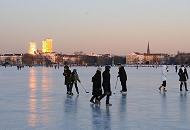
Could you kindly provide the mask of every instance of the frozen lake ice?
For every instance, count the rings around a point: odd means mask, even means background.
[[[111,76],[112,92],[117,93],[112,95],[110,99],[111,107],[106,107],[105,103],[105,99],[102,99],[100,106],[91,104],[90,102],[92,85],[91,78],[94,74],[96,70],[96,67],[72,67],[71,69],[76,68],[77,70],[83,85],[90,93],[86,94],[78,83],[80,94],[78,97],[74,87],[73,90],[74,96],[66,96],[66,87],[64,86],[63,67],[59,69],[41,67],[25,68],[19,71],[14,67],[10,67],[6,68],[0,67],[0,130],[190,130],[190,93],[179,92],[179,86],[178,75],[174,72],[174,67],[170,66],[167,81],[167,88],[168,92],[164,94],[159,92],[158,89],[161,83],[161,75],[160,68],[150,68],[146,67],[137,69],[135,68],[125,68],[128,75],[128,79],[127,84],[128,88],[128,92],[126,96],[122,96],[119,92],[121,88],[119,81],[116,91],[114,87],[116,82],[118,69],[114,67],[111,68]]]

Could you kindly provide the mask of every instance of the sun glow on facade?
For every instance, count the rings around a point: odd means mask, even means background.
[[[45,53],[51,53],[53,51],[52,46],[53,40],[51,39],[45,39],[47,40],[43,40],[42,43],[42,52]]]
[[[30,42],[29,53],[30,54],[35,54],[36,50],[37,52],[36,43],[34,42]]]

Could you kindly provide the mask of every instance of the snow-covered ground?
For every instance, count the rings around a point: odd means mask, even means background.
[[[105,99],[102,100],[100,106],[96,105],[92,105],[89,101],[91,97],[91,93],[92,85],[91,78],[94,74],[96,70],[96,67],[72,67],[71,69],[76,68],[77,70],[83,85],[90,93],[85,93],[79,83],[79,88],[80,94],[78,97],[74,88],[73,87],[74,96],[66,96],[66,88],[64,85],[63,68],[58,69],[41,67],[30,68],[26,67],[19,72],[15,67],[10,67],[6,68],[0,67],[0,130],[190,130],[190,93],[179,92],[179,85],[178,76],[175,72],[174,67],[170,66],[167,81],[167,88],[168,92],[164,94],[159,92],[158,89],[161,83],[161,79],[160,68],[150,68],[146,67],[137,69],[135,68],[125,68],[128,75],[128,80],[127,84],[128,88],[128,93],[126,96],[122,96],[119,92],[121,88],[119,81],[115,90],[118,68],[113,66],[111,69],[111,76],[112,92],[116,93],[112,95],[110,101],[113,105],[110,107],[105,107]],[[188,81],[189,90],[190,88],[190,82]]]

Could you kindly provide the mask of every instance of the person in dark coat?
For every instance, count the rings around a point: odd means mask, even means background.
[[[110,78],[110,68],[112,67],[108,66],[105,66],[105,70],[102,75],[103,77],[103,83],[102,84],[104,92],[98,99],[99,103],[100,101],[100,100],[106,96],[107,96],[106,99],[106,104],[107,106],[111,106],[112,104],[109,103],[109,99],[111,95],[111,91]]]
[[[122,90],[119,92],[123,93],[127,92],[127,85],[126,87],[127,76],[126,72],[123,66],[121,65],[119,65],[119,69],[118,76],[120,78],[121,86],[122,86]]]
[[[182,91],[182,87],[184,83],[185,86],[185,90],[188,91],[187,86],[187,82],[186,82],[188,78],[188,76],[187,69],[183,66],[185,65],[181,65],[181,66],[178,73],[179,77],[180,85],[180,91]]]
[[[74,84],[75,86],[75,88],[78,95],[79,93],[77,83],[78,81],[80,84],[80,80],[76,69],[73,69],[71,80],[72,87]]]
[[[90,100],[91,103],[98,103],[98,98],[101,94],[102,96],[101,82],[101,69],[99,66],[95,74],[92,78],[93,86],[92,91],[92,95],[93,95],[91,99]],[[95,102],[94,100],[95,98]]]
[[[73,95],[72,90],[71,76],[71,71],[67,65],[64,66],[64,71],[63,75],[65,76],[65,84],[67,88],[67,94],[69,95]]]

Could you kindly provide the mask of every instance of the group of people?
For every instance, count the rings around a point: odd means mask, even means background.
[[[92,89],[92,96],[90,100],[91,103],[96,104],[100,104],[101,99],[103,99],[106,95],[106,104],[107,106],[111,106],[112,104],[111,105],[109,101],[111,94],[112,96],[111,88],[110,77],[110,66],[105,66],[105,69],[103,73],[100,72],[102,72],[102,68],[100,67],[97,68],[97,70],[95,74],[92,78],[92,84],[93,82]],[[75,87],[78,94],[79,94],[77,85],[77,81],[80,82],[79,76],[78,75],[76,70],[75,68],[71,74],[71,71],[67,65],[66,64],[64,68],[64,72],[63,74],[65,77],[65,84],[67,87],[67,94],[69,95],[73,95],[72,90],[73,84],[75,84]],[[122,93],[126,93],[127,91],[126,80],[127,82],[127,75],[125,70],[123,66],[121,65],[119,65],[119,70],[117,78],[118,77],[119,77],[121,82],[122,89],[120,92]],[[103,78],[103,82],[102,80]],[[103,91],[102,89],[103,87]]]
[[[64,71],[63,74],[65,77],[65,84],[67,88],[67,94],[69,95],[73,95],[72,89],[74,84],[76,89],[77,94],[79,94],[78,85],[77,87],[77,82],[80,82],[79,75],[78,77],[77,70],[75,69],[73,69],[72,73],[71,70],[70,71],[69,66],[65,65],[64,67]]]
[[[182,66],[179,68],[179,71],[177,71],[177,66],[175,66],[176,73],[177,72],[178,72],[180,84],[180,93],[182,90],[183,84],[185,87],[185,91],[188,91],[187,86],[187,79],[189,78],[188,75],[186,67],[184,65],[180,65]],[[166,88],[167,72],[170,70],[168,70],[168,66],[164,65],[163,65],[161,74],[162,76],[162,85],[158,88],[161,92],[162,87],[163,89],[163,91],[166,92],[167,91]]]
[[[102,69],[99,67],[96,72],[96,73],[92,78],[93,86],[92,95],[93,95],[91,99],[90,100],[91,103],[95,104],[99,104],[102,98],[104,98],[106,95],[106,104],[107,106],[111,106],[112,104],[109,103],[109,99],[112,93],[111,91],[110,74],[110,68],[112,67],[108,66],[105,66],[105,71],[102,73],[103,81],[101,85],[101,73]],[[118,76],[120,78],[122,89],[120,92],[122,93],[126,93],[127,91],[126,80],[127,82],[127,75],[125,70],[123,66],[121,65],[119,65],[119,69]],[[102,86],[103,88],[103,95],[102,92]]]
[[[110,79],[110,66],[105,66],[105,69],[103,73],[102,72],[102,68],[100,67],[98,67],[96,72],[94,76],[92,78],[92,84],[93,82],[92,89],[92,96],[90,100],[91,103],[96,104],[100,104],[100,102],[105,96],[106,98],[106,104],[107,106],[111,106],[113,104],[110,104],[109,100],[111,95],[112,95]],[[65,65],[64,67],[64,71],[63,75],[65,76],[65,84],[67,88],[67,94],[69,95],[73,95],[72,89],[74,84],[76,89],[77,94],[79,94],[78,85],[77,87],[77,82],[81,82],[77,73],[77,69],[73,69],[72,73],[71,70],[69,68],[69,66]],[[181,65],[178,72],[180,84],[180,91],[182,91],[183,84],[185,87],[185,91],[188,91],[187,86],[187,82],[186,82],[189,77],[188,76],[187,70],[184,65]],[[122,86],[122,90],[120,91],[122,94],[126,94],[127,90],[126,82],[127,80],[127,74],[124,68],[124,66],[120,65],[119,66],[119,70],[117,78],[120,78],[121,86]],[[167,65],[163,65],[161,74],[162,76],[162,83],[160,87],[158,88],[161,92],[162,88],[165,93],[167,91],[166,88],[167,72],[169,71]],[[102,80],[103,78],[103,82]]]

